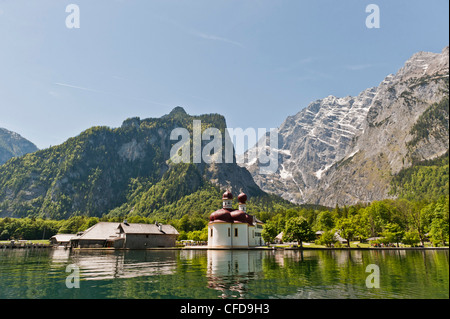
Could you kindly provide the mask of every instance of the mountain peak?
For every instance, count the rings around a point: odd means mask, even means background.
[[[17,133],[8,130],[0,127],[0,165],[4,164],[7,161],[11,158],[14,157],[20,156],[37,151],[38,149],[34,144],[21,136]]]
[[[429,160],[440,156],[448,150],[448,111],[445,112],[445,99],[448,95],[449,50],[447,46],[441,53],[419,52],[413,55],[397,73],[388,75],[377,87],[368,88],[355,97],[350,96],[339,98],[331,95],[313,102],[294,116],[289,116],[278,129],[279,138],[278,151],[279,168],[276,173],[269,176],[258,174],[259,162],[242,163],[251,173],[254,180],[264,191],[282,196],[285,199],[298,203],[313,203],[332,207],[337,203],[346,205],[388,198],[391,177],[403,169],[411,166],[414,161]],[[417,122],[420,118],[427,118],[427,125],[424,120]],[[426,132],[426,137],[422,137],[422,131]]]
[[[187,113],[184,109],[183,107],[179,106],[175,107],[169,114],[169,116],[177,115],[178,114],[187,115]]]
[[[442,75],[448,73],[449,65],[449,53],[448,46],[443,49],[441,53],[427,52],[423,51],[413,54],[411,58],[407,60],[402,68],[398,72],[394,77],[395,78],[401,81],[405,81],[411,78],[419,78],[425,76],[435,76],[437,73]]]

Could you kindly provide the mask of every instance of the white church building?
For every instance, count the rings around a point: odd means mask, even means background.
[[[226,191],[223,195],[223,208],[212,213],[209,218],[210,221],[208,225],[208,247],[213,248],[244,248],[260,246],[264,244],[261,234],[263,227],[263,223],[255,217],[247,213],[246,204],[247,198],[246,194],[242,193],[238,196],[239,204],[239,210],[233,210],[232,205],[233,196],[230,191]]]

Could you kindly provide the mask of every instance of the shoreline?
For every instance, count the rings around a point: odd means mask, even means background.
[[[347,250],[449,250],[449,247],[371,247],[367,248],[359,247],[361,248],[354,247],[346,248],[342,247],[338,248],[318,247],[305,247],[301,248],[297,247],[265,247],[243,248],[235,248],[231,249],[225,248],[196,247],[188,247],[190,248],[185,247],[180,249],[187,250],[298,250],[302,251],[307,250],[328,250],[326,251],[342,250],[346,251]]]
[[[76,251],[86,251],[93,250],[108,251],[123,250],[127,251],[134,250],[145,250],[149,251],[154,250],[252,250],[273,251],[277,250],[298,251],[310,251],[314,250],[333,251],[366,251],[371,250],[375,251],[388,250],[398,251],[402,250],[406,251],[411,250],[449,250],[449,247],[292,247],[262,246],[254,247],[232,248],[223,248],[217,247],[217,248],[206,246],[195,246],[173,247],[155,247],[143,249],[116,248],[110,247],[73,248],[60,246],[55,246],[47,244],[35,244],[18,244],[13,245],[9,244],[0,244],[0,249],[39,249],[43,248],[62,249]]]
[[[449,250],[449,247],[381,247],[359,248],[337,248],[317,247],[311,248],[276,247],[262,247],[240,248],[212,248],[205,246],[194,246],[190,247],[158,247],[143,249],[112,248],[75,248],[71,250],[76,251],[87,251],[91,250],[110,251],[127,251],[140,250],[144,251],[177,250],[241,250],[250,250],[273,251],[277,250],[300,251],[314,250],[337,251],[356,251],[373,250],[377,251],[382,250],[443,250]]]

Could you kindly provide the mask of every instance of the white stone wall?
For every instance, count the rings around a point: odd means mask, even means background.
[[[258,228],[257,226],[248,225],[247,223],[228,223],[215,222],[208,224],[208,246],[212,248],[242,248],[259,246],[265,244],[261,236],[262,228]]]
[[[232,223],[219,223],[210,223],[208,226],[208,246],[213,247],[222,248],[231,247]],[[230,231],[227,230],[230,229]],[[230,234],[230,236],[227,235]]]
[[[232,243],[232,246],[238,248],[244,248],[249,246],[248,237],[248,224],[246,223],[236,223],[232,224],[232,235],[231,233],[232,239],[231,238]]]

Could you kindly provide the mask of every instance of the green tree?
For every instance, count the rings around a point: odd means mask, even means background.
[[[433,214],[433,219],[430,226],[430,235],[432,240],[435,245],[441,243],[444,247],[449,239],[449,196],[443,197],[436,203]]]
[[[343,214],[344,212],[340,209],[338,204],[336,204],[335,208],[332,213],[333,213],[334,217],[338,219],[339,218],[345,217],[347,216],[343,216]]]
[[[315,229],[319,231],[319,230],[326,231],[333,229],[335,225],[335,221],[334,220],[333,215],[330,211],[326,210],[319,213],[317,217]]]
[[[207,241],[208,239],[208,228],[207,225],[204,229],[200,230],[190,231],[192,232],[187,233],[187,239],[195,241]]]
[[[385,227],[385,229],[383,233],[382,232],[383,235],[389,243],[396,243],[398,248],[399,246],[399,242],[402,241],[403,237],[404,237],[405,233],[398,224],[390,223],[388,223]]]
[[[203,241],[208,241],[208,226],[205,226],[201,231],[200,236],[200,240]]]
[[[357,236],[361,241],[366,239],[371,236],[369,235],[371,234],[369,220],[368,222],[367,216],[361,213],[355,213],[349,217],[352,221],[354,224],[356,232],[355,231],[355,236]],[[361,212],[363,212],[363,209],[361,209]]]
[[[269,221],[266,222],[261,233],[261,235],[264,241],[269,243],[273,242],[273,241],[278,234],[277,223],[274,221],[269,220]]]
[[[431,239],[434,245],[442,244],[442,246],[445,246],[447,241],[449,240],[449,226],[448,222],[441,218],[435,218],[431,224],[431,228],[430,233]]]
[[[93,226],[99,222],[99,218],[97,217],[90,217],[79,229],[79,231],[83,231]]]
[[[330,231],[325,231],[317,241],[317,243],[321,245],[325,245],[326,247],[330,247],[335,243],[337,242],[336,235],[335,237],[335,232],[332,230],[328,230]]]
[[[270,220],[272,221],[276,224],[277,234],[281,233],[285,229],[286,221],[287,219],[281,214],[277,214]]]
[[[424,207],[420,210],[416,211],[412,214],[412,223],[413,230],[417,230],[422,245],[425,245],[426,235],[430,230],[431,223],[434,216],[435,202]]]
[[[300,247],[303,247],[303,242],[306,241],[314,240],[315,235],[307,221],[304,217],[294,217],[287,220],[283,236],[283,241],[288,242],[297,241],[300,245]]]
[[[376,201],[371,203],[372,204],[365,209],[364,214],[366,215],[365,217],[368,223],[370,232],[370,236],[372,237],[376,236],[383,231],[383,226],[390,222],[391,213],[389,208],[391,208],[389,204],[383,201]]]
[[[404,244],[409,245],[410,245],[413,247],[417,245],[420,241],[420,238],[418,232],[414,231],[406,231],[402,240]]]
[[[186,232],[181,230],[180,232],[179,230],[179,235],[177,239],[177,240],[181,241],[182,240],[187,240],[188,238],[187,234]]]
[[[178,229],[185,232],[189,232],[191,230],[190,227],[189,217],[188,215],[184,215],[181,219],[178,220]]]
[[[63,221],[63,222],[59,230],[59,233],[63,233],[76,234],[82,227],[85,222],[85,217],[81,216],[75,216]]]
[[[201,241],[201,231],[192,231],[187,234],[187,238],[190,240],[197,241]]]
[[[350,246],[350,242],[357,234],[357,228],[352,218],[343,218],[337,221],[336,227],[341,237],[342,237],[347,240],[347,244],[349,248]]]

